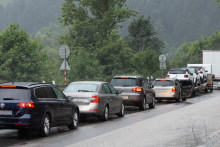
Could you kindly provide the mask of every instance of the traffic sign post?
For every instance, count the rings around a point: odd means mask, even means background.
[[[69,55],[70,54],[70,50],[68,46],[66,45],[62,45],[59,49],[59,56],[63,59],[64,59],[63,63],[61,64],[63,65],[61,65],[59,70],[64,70],[64,75],[65,79],[64,77],[65,81],[65,87],[66,85],[66,76],[67,72],[65,71],[70,70],[70,65],[69,67],[68,63],[66,59]]]
[[[162,71],[162,77],[163,75],[163,70],[166,69],[166,55],[160,55],[159,58],[160,64],[160,68]]]

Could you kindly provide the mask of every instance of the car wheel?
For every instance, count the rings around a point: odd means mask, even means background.
[[[139,110],[145,110],[146,108],[146,100],[145,97],[139,107]]]
[[[125,107],[123,102],[121,105],[121,109],[119,113],[118,114],[117,113],[118,117],[123,117],[124,115]]]
[[[155,108],[155,99],[153,97],[152,103],[149,104],[149,108],[151,109]]]
[[[47,114],[46,114],[43,119],[43,123],[42,126],[39,131],[39,135],[43,137],[48,136],[50,133],[50,129],[51,125],[50,116]]]
[[[79,118],[79,112],[76,110],[75,110],[72,117],[72,121],[70,125],[68,125],[68,127],[70,130],[77,129],[78,128]]]
[[[106,105],[103,113],[102,120],[107,121],[109,116],[109,109],[107,105]]]

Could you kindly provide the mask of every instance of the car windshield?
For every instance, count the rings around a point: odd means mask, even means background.
[[[156,86],[174,86],[174,82],[172,81],[156,81],[151,85]]]
[[[130,78],[115,78],[111,80],[111,84],[114,86],[124,86],[122,87],[136,86],[138,85],[137,80],[138,79]]]
[[[168,73],[171,74],[185,74],[186,72],[186,70],[172,70]]]
[[[0,88],[0,100],[27,100],[31,98],[31,93],[29,89],[8,89]]]
[[[194,74],[195,72],[196,74],[195,68],[188,68],[190,72]]]
[[[71,84],[67,86],[64,90],[64,92],[97,92],[98,88],[98,84],[83,83],[73,83],[75,84]]]

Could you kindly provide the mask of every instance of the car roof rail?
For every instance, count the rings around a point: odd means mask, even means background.
[[[35,83],[28,84],[30,85],[28,86],[39,85],[40,84],[44,85],[48,84],[47,85],[50,83],[37,82]]]

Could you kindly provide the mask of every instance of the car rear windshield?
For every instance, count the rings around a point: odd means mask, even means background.
[[[4,88],[0,88],[0,100],[30,100],[31,98],[31,93],[30,89],[16,89],[18,88],[14,89]]]
[[[115,78],[111,80],[111,85],[116,86],[130,87],[131,86],[138,86],[137,79],[133,78]]]
[[[174,82],[172,81],[155,81],[153,84],[153,86],[174,86]]]
[[[83,83],[73,83],[75,84],[71,84],[67,86],[64,90],[64,92],[97,92],[98,88],[98,84]]]
[[[172,70],[168,73],[171,74],[185,74],[186,72],[186,70]]]

